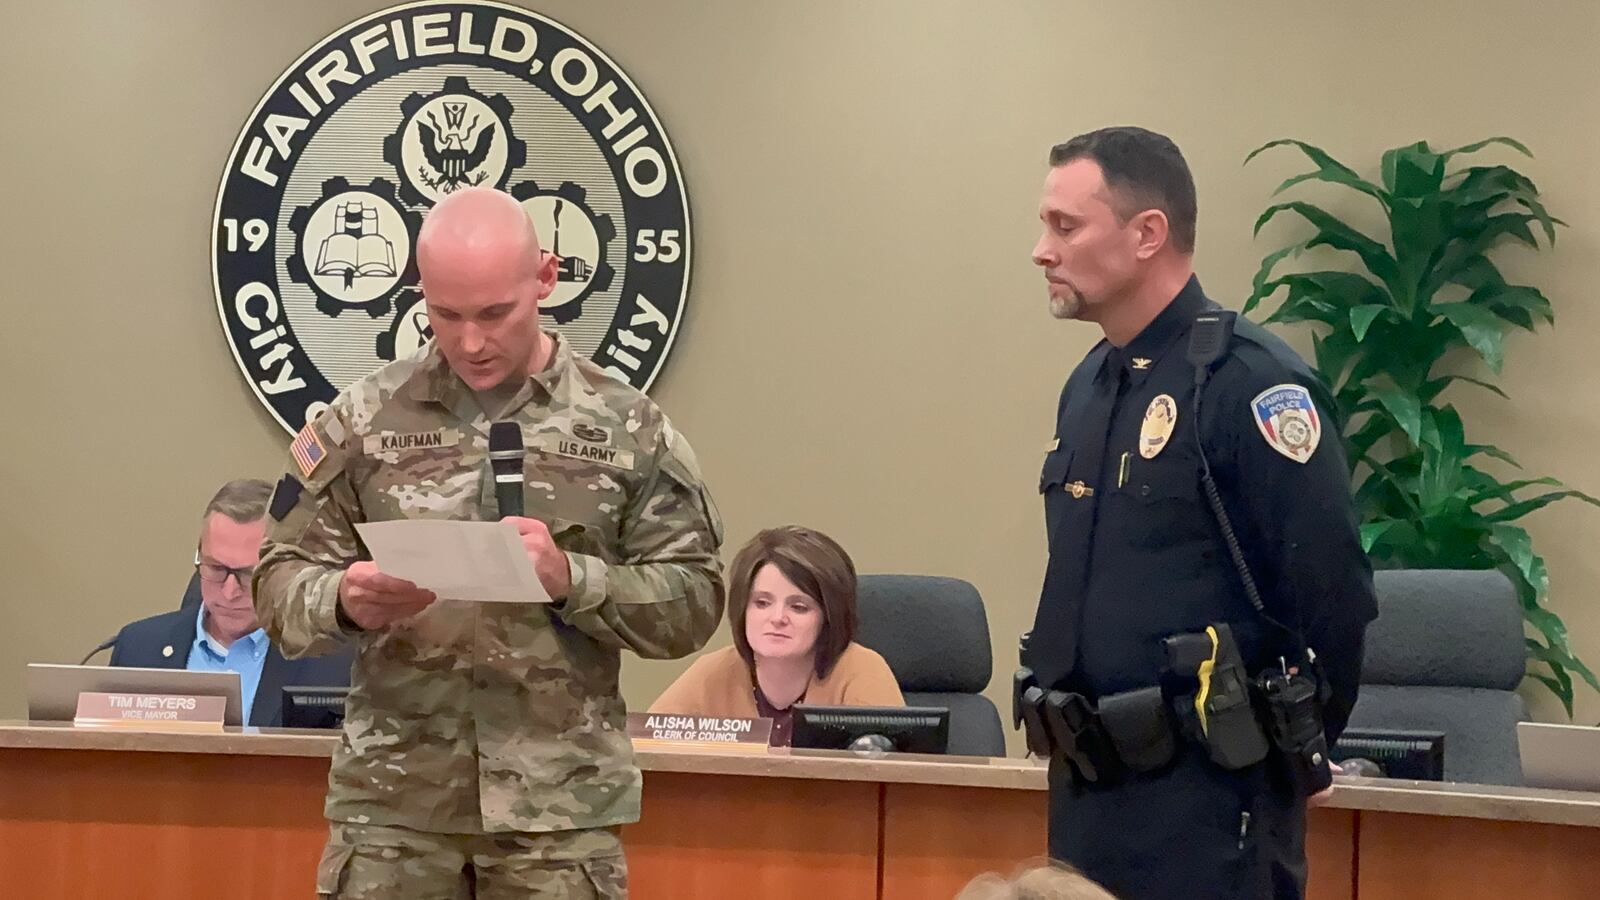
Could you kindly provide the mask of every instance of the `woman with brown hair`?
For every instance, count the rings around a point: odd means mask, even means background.
[[[880,706],[904,706],[904,700],[893,673],[879,654],[853,642],[856,631],[856,572],[850,557],[834,540],[819,532],[798,525],[762,530],[738,552],[729,572],[729,616],[734,646],[703,655],[651,705],[650,711],[665,714],[771,718],[774,723],[771,742],[774,746],[788,745],[793,704]]]

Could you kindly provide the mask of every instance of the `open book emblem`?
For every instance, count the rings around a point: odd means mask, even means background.
[[[296,209],[290,220],[291,231],[298,236],[298,251],[287,260],[290,275],[314,288],[318,312],[335,318],[348,309],[359,309],[374,319],[392,312],[394,292],[411,265],[411,236],[420,226],[420,215],[401,205],[394,185],[380,177],[363,186],[354,186],[341,176],[324,181],[321,201]]]
[[[336,231],[322,241],[315,274],[321,276],[331,275],[342,276],[345,291],[350,291],[357,277],[379,276],[391,278],[396,277],[394,244],[378,231],[378,210],[376,206],[368,206],[357,199],[337,206],[334,219]]]

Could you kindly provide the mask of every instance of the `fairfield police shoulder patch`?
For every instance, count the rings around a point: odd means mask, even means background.
[[[1251,404],[1252,417],[1269,446],[1293,461],[1303,464],[1310,460],[1319,443],[1322,432],[1320,417],[1315,408],[1308,390],[1297,384],[1280,384],[1264,391],[1255,397]]]

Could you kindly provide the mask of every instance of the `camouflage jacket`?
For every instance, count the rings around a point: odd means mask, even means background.
[[[298,437],[272,503],[270,528],[253,584],[259,619],[287,657],[321,654],[353,639],[358,644],[343,735],[333,759],[325,814],[331,821],[396,826],[441,833],[538,832],[608,826],[637,820],[641,787],[618,690],[619,652],[626,647],[647,658],[678,658],[699,649],[718,626],[725,598],[720,565],[721,525],[688,444],[648,398],[579,357],[558,336],[552,364],[524,384],[510,407],[528,448],[524,492],[526,515],[544,521],[569,559],[573,588],[557,606],[439,600],[414,619],[367,633],[342,629],[335,603],[345,567],[366,556],[354,524],[399,519],[493,520],[498,514],[487,454],[488,419],[433,345],[351,385]]]

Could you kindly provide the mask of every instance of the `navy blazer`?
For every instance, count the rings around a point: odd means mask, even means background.
[[[349,686],[354,647],[347,647],[330,656],[286,660],[270,640],[248,725],[262,727],[277,727],[282,725],[281,689],[286,686]],[[196,634],[197,610],[190,607],[138,620],[127,625],[118,633],[110,662],[112,666],[176,669],[185,669]]]

